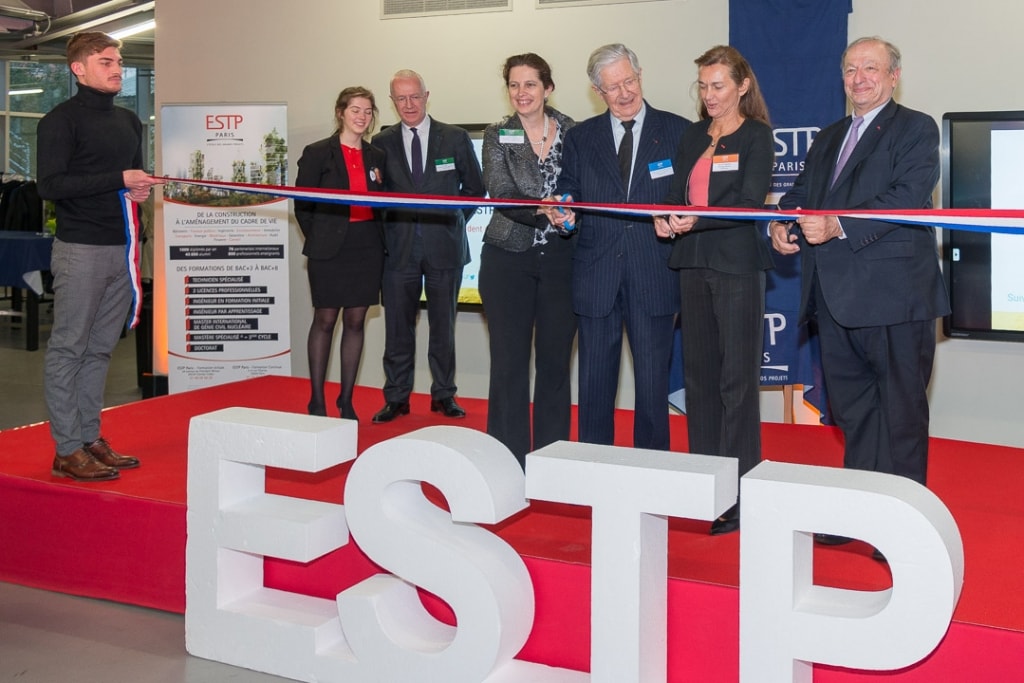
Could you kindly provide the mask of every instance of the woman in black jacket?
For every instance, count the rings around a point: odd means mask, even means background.
[[[668,265],[679,270],[682,305],[680,321],[682,332],[686,410],[690,453],[738,457],[740,477],[760,461],[760,428],[759,395],[766,279],[765,271],[773,266],[767,243],[754,221],[688,216],[683,209],[654,221],[658,236],[676,239]],[[697,59],[701,121],[686,130],[674,163],[674,181],[666,205],[763,209],[769,189],[774,159],[774,146],[767,108],[752,69],[739,52],[728,46],[715,46]],[[739,502],[711,525],[712,535],[735,531],[739,526]]]
[[[381,219],[377,212],[364,206],[312,202],[296,200],[294,204],[296,219],[305,238],[303,253],[306,257],[314,314],[307,341],[311,391],[308,413],[326,416],[324,386],[336,321],[342,309],[343,328],[340,353],[341,369],[341,391],[336,403],[343,418],[358,419],[352,405],[353,390],[362,354],[365,318],[369,306],[379,304],[384,251]],[[340,92],[334,112],[338,128],[332,136],[306,146],[298,163],[296,186],[361,191],[382,191],[381,169],[385,167],[385,153],[365,140],[373,128],[378,110],[372,92],[363,87],[349,87]]]
[[[571,410],[571,355],[576,326],[571,300],[572,250],[574,243],[547,220],[545,213],[533,208],[494,209],[483,239],[479,287],[489,329],[490,349],[490,375],[487,432],[507,446],[524,466],[526,453],[556,441],[569,439]],[[561,171],[562,145],[565,133],[575,122],[545,103],[554,86],[549,65],[535,53],[509,56],[502,70],[513,114],[486,129],[483,144],[483,170],[485,186],[490,197],[535,200],[551,197]],[[531,342],[536,368],[531,430],[530,391]]]

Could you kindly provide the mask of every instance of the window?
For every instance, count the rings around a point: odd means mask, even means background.
[[[4,163],[0,169],[5,174],[15,174],[34,179],[37,171],[36,157],[37,146],[36,131],[39,119],[55,106],[72,95],[74,91],[73,78],[66,64],[61,62],[10,61],[0,60],[0,86],[6,94],[0,114],[0,159]],[[125,66],[123,73],[122,91],[114,101],[118,105],[134,111],[143,123],[143,167],[149,171],[153,171],[154,149],[154,73],[152,68]]]
[[[35,178],[37,138],[36,134],[39,118],[19,116],[9,116],[10,125],[8,135],[8,162],[6,166],[7,172],[31,178]]]
[[[71,86],[68,67],[62,63],[45,63],[26,61],[9,62],[9,72],[8,107],[11,112],[39,113],[44,114],[69,97]]]

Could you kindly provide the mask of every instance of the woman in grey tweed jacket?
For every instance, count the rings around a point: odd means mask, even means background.
[[[526,453],[556,441],[569,439],[571,410],[570,369],[576,322],[571,300],[572,251],[575,243],[570,234],[551,225],[542,211],[529,207],[494,210],[483,238],[479,286],[489,330],[491,363],[487,431],[507,446],[524,466]],[[574,124],[573,120],[545,104],[554,87],[549,64],[535,53],[509,56],[502,71],[514,113],[486,129],[483,144],[483,170],[486,189],[492,198],[543,199],[552,195],[561,171],[563,134]],[[531,341],[535,358],[535,383],[531,424],[530,377]]]

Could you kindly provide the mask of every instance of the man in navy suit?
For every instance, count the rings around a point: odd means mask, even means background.
[[[774,221],[769,227],[774,248],[782,254],[802,252],[802,313],[817,322],[826,386],[833,414],[845,436],[845,467],[900,475],[926,484],[929,413],[926,391],[930,379],[935,348],[935,319],[951,311],[939,270],[936,239],[932,228],[875,220],[818,215],[799,218],[798,227]],[[779,204],[784,209],[888,210],[931,208],[931,196],[939,175],[939,131],[932,117],[897,104],[891,99],[901,74],[899,50],[879,38],[862,38],[850,44],[842,59],[844,86],[854,114],[820,131],[806,158],[805,169]],[[843,542],[842,537],[818,537],[821,542]]]
[[[409,412],[409,396],[412,391],[415,359],[415,329],[421,294],[426,291],[429,328],[428,361],[432,377],[431,410],[452,418],[462,418],[466,414],[455,398],[455,316],[463,268],[470,259],[465,223],[476,209],[387,210],[384,215],[386,254],[381,293],[385,310],[384,407],[373,416],[373,423],[387,422]],[[393,192],[472,197],[482,197],[485,193],[481,169],[466,130],[434,120],[426,114],[428,94],[421,76],[412,70],[397,71],[390,84],[391,98],[401,121],[373,137],[373,144],[386,151],[387,159],[383,174],[385,189]]]
[[[551,213],[557,222],[578,221],[578,241],[574,256],[573,303],[578,318],[579,384],[579,441],[611,445],[614,440],[614,411],[619,379],[623,326],[627,332],[634,366],[635,410],[633,441],[634,447],[667,450],[670,446],[668,420],[668,380],[675,312],[679,309],[678,275],[667,266],[672,243],[656,236],[651,218],[597,213],[566,214]],[[662,201],[670,188],[673,160],[683,131],[690,122],[679,116],[652,108],[643,100],[640,64],[635,54],[622,44],[599,47],[590,56],[587,70],[595,93],[608,105],[608,111],[578,124],[566,133],[558,193],[581,202],[654,204]]]

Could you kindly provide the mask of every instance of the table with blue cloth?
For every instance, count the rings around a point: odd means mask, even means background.
[[[39,300],[43,293],[42,272],[50,270],[50,264],[53,236],[46,233],[19,231],[0,231],[0,285],[26,291],[25,305],[26,349],[34,352],[39,346]],[[22,316],[21,310],[0,311],[0,315]]]

